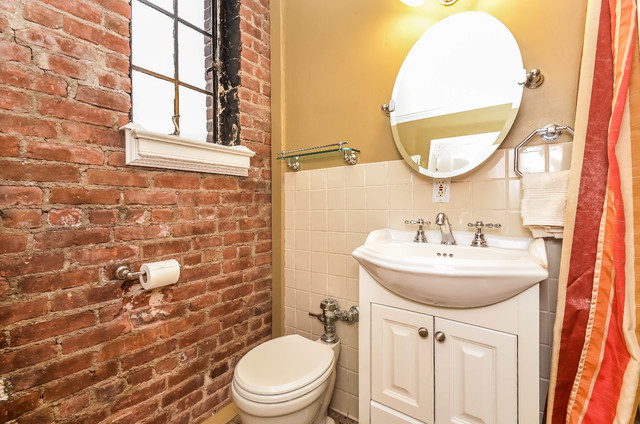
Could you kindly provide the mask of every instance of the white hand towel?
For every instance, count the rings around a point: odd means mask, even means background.
[[[521,182],[521,214],[524,226],[528,227],[537,237],[550,237],[561,238],[564,224],[564,215],[566,204],[568,175],[570,171],[562,171],[550,173],[524,173]]]

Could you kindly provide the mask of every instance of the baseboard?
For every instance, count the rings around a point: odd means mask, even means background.
[[[217,412],[211,417],[201,423],[203,424],[226,424],[238,415],[238,410],[235,404],[233,402],[228,405]]]

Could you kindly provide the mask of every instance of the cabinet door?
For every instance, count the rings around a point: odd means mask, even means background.
[[[372,399],[425,423],[433,423],[433,317],[404,310],[373,304],[371,316],[371,381]]]
[[[435,337],[436,424],[454,423],[459,424],[517,424],[517,336],[477,327],[443,319],[435,318]],[[440,333],[444,336],[444,340],[438,341]]]

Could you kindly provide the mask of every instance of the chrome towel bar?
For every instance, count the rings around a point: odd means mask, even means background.
[[[548,143],[553,143],[562,133],[565,130],[573,135],[574,131],[571,127],[567,126],[562,126],[555,124],[549,124],[543,128],[535,130],[530,134],[520,143],[514,148],[514,171],[517,175],[522,176],[522,174],[519,169],[519,152],[520,148],[524,146],[531,138],[537,134],[541,137],[542,140]]]

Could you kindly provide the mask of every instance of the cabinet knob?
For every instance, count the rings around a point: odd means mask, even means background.
[[[421,327],[418,329],[418,333],[420,337],[425,338],[428,336],[429,332],[427,328]]]
[[[438,330],[435,334],[435,339],[439,342],[443,342],[446,338],[445,334],[443,332],[439,331]]]

